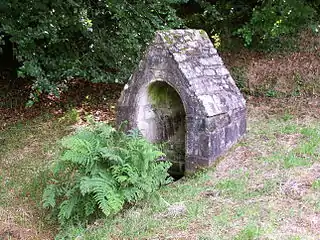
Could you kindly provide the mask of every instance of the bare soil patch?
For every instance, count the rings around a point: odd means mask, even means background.
[[[115,115],[115,109],[117,102],[117,100],[124,85],[116,84],[94,83],[79,80],[75,80],[69,84],[68,91],[62,93],[59,99],[52,95],[43,95],[38,103],[36,103],[31,107],[25,107],[31,90],[29,85],[26,83],[18,85],[7,94],[3,96],[0,96],[0,130],[8,126],[17,122],[21,122],[32,119],[42,114],[47,113],[53,114],[54,116],[61,117],[69,108],[75,108],[78,112],[81,118],[83,118],[87,115],[92,114],[97,120],[104,121],[114,121]]]

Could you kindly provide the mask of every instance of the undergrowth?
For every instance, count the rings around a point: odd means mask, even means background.
[[[70,136],[63,138],[61,142],[61,153],[56,161],[55,160],[51,169],[52,176],[43,194],[43,206],[52,210],[53,216],[58,218],[59,223],[62,225],[72,222],[82,222],[102,216],[109,216],[117,213],[127,204],[131,204],[135,203],[153,192],[161,186],[172,181],[167,172],[171,164],[169,162],[157,161],[163,154],[156,147],[149,143],[136,131],[132,131],[128,134],[119,131],[104,123],[91,122],[89,126],[80,129]]]

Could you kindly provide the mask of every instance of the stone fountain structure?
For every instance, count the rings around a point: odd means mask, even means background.
[[[203,30],[169,30],[156,32],[154,40],[149,46],[135,73],[131,77],[124,89],[119,101],[117,121],[119,124],[124,121],[128,122],[127,128],[138,128],[149,141],[163,145],[169,160],[173,162],[172,173],[182,175],[193,172],[200,168],[208,167],[214,163],[216,159],[228,150],[246,131],[246,110],[245,101],[234,81],[207,35]]]

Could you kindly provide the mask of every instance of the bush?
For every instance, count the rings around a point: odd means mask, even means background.
[[[301,27],[307,24],[312,25],[318,32],[319,6],[319,0],[313,0],[222,0],[213,1],[205,0],[142,0],[138,1],[130,0],[121,0],[117,1],[103,0],[98,1],[74,0],[65,1],[61,0],[51,1],[44,0],[30,1],[15,1],[0,0],[0,45],[10,45],[13,49],[13,57],[10,50],[10,58],[14,57],[20,62],[19,75],[33,81],[33,88],[30,97],[30,105],[43,93],[52,93],[57,95],[66,88],[68,81],[74,77],[96,82],[126,82],[140,58],[143,51],[156,30],[181,27],[200,28],[205,30],[224,48],[232,47],[237,50],[238,37],[244,38],[246,46],[253,46],[258,45],[268,49],[272,45],[281,43],[282,38],[299,31]]]
[[[274,51],[292,49],[296,43],[295,40],[295,34],[303,30],[308,26],[318,31],[320,8],[319,0],[217,0],[213,1],[205,0],[189,0],[177,7],[179,16],[185,21],[186,26],[193,28],[200,28],[205,30],[221,50],[232,50],[237,51],[241,48],[243,44],[247,47],[257,50],[263,50]]]
[[[172,3],[180,2],[177,0],[168,0],[160,1],[154,0],[132,1],[114,1],[104,0],[98,1],[74,0],[66,1],[62,0],[50,1],[41,0],[35,1],[0,1],[0,45],[4,44],[1,40],[4,36],[9,36],[14,48],[14,55],[21,64],[19,75],[23,77],[30,77],[33,81],[33,91],[31,98],[34,102],[42,92],[58,94],[64,89],[66,84],[71,78],[76,77],[95,82],[126,82],[137,63],[144,48],[156,30],[160,29],[180,27],[181,22],[175,15],[175,10],[171,7]]]
[[[133,131],[128,134],[116,130],[106,124],[93,122],[90,126],[86,127],[67,137],[62,140],[62,151],[60,156],[54,163],[52,169],[53,177],[48,184],[43,194],[43,206],[52,210],[62,225],[71,221],[80,221],[103,214],[107,216],[118,213],[123,208],[126,203],[131,204],[140,200],[156,190],[162,185],[169,183],[171,180],[167,172],[171,164],[169,162],[157,161],[163,154],[153,145],[148,142],[143,138],[137,132]]]
[[[244,25],[237,31],[243,38],[246,46],[254,45],[266,49],[271,50],[274,48],[283,48],[287,44],[288,38],[283,38],[293,34],[297,34],[301,29],[307,25],[311,25],[316,18],[317,14],[315,9],[310,6],[306,1],[296,0],[267,0],[260,6],[253,7],[252,16],[249,22]],[[285,40],[285,44],[281,42]]]

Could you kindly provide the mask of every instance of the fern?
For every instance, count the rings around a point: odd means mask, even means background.
[[[58,217],[60,221],[60,222],[64,222],[65,219],[69,219],[74,211],[75,208],[78,202],[78,195],[74,195],[69,199],[65,200],[61,203],[59,207],[60,211],[59,212]]]
[[[80,190],[82,195],[89,194],[93,194],[94,198],[105,215],[109,215],[109,214],[118,212],[122,208],[124,201],[123,197],[119,194],[119,190],[116,187],[117,183],[113,177],[107,173],[99,173],[99,175],[91,177],[82,177],[80,184]]]
[[[56,204],[55,197],[56,199],[56,189],[53,184],[49,185],[45,188],[43,195],[43,200],[44,198],[43,205],[45,207],[50,207],[54,208]]]
[[[71,221],[83,221],[97,214],[103,213],[106,216],[112,215],[118,213],[123,207],[125,203],[133,203],[140,200],[156,190],[162,185],[172,181],[167,172],[171,163],[156,161],[164,155],[157,147],[149,143],[140,135],[138,131],[132,131],[127,134],[116,130],[108,125],[103,123],[92,122],[92,124],[76,132],[72,135],[61,140],[61,154],[52,167],[52,171],[53,177],[48,184],[43,194],[43,207],[51,209],[58,219],[61,225]]]

